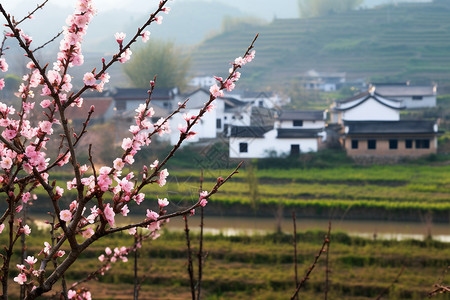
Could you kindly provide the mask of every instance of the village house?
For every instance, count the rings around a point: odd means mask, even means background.
[[[348,99],[341,100],[337,100],[330,109],[331,117],[331,123],[336,123],[341,125],[342,131],[342,144],[349,156],[359,160],[397,160],[403,157],[417,157],[437,152],[437,137],[439,133],[438,126],[436,121],[423,120],[400,120],[400,110],[405,109],[402,99],[392,99],[382,96],[372,87],[369,91]]]
[[[281,111],[279,115],[272,126],[235,126],[231,127],[229,142],[229,153],[231,158],[262,158],[271,156],[298,155],[302,152],[316,152],[321,148],[326,137],[325,130],[326,111]]]
[[[324,91],[325,92],[335,91],[339,89],[341,85],[346,82],[346,73],[342,72],[318,72],[314,70],[310,70],[300,75],[299,81],[303,88],[307,89]]]
[[[434,107],[436,106],[437,96],[437,84],[427,85],[412,85],[408,82],[403,83],[387,83],[389,84],[372,83],[369,88],[374,88],[377,93],[391,99],[401,100],[406,109],[412,109]]]

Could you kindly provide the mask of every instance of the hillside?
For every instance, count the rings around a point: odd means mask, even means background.
[[[371,78],[377,80],[406,80],[444,83],[449,82],[450,72],[450,5],[442,3],[401,4],[361,10],[309,19],[277,19],[265,26],[241,26],[232,32],[226,32],[209,39],[199,45],[193,53],[193,69],[200,74],[223,74],[226,69],[225,61],[230,61],[242,53],[256,33],[261,33],[256,45],[257,59],[245,71],[252,84],[275,86],[288,83],[302,72],[312,69],[322,72],[331,71],[347,72],[349,78]],[[273,78],[277,78],[277,82],[273,83]]]

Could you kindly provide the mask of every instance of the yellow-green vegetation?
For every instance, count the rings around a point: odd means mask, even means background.
[[[399,279],[387,292],[383,299],[424,299],[450,263],[450,248],[448,244],[432,241],[375,241],[352,237],[340,232],[332,233],[329,255],[330,285],[329,299],[373,299],[389,286],[404,265],[405,269]],[[288,299],[295,292],[292,236],[280,234],[269,234],[258,236],[240,236],[230,237],[207,235],[204,240],[204,249],[207,254],[204,266],[202,289],[202,299]],[[145,242],[139,252],[139,276],[145,276],[141,289],[141,299],[186,299],[190,298],[184,233],[164,232],[159,239]],[[133,256],[128,263],[115,263],[110,271],[96,281],[92,281],[81,285],[91,289],[94,299],[130,299],[133,291]],[[133,238],[125,234],[118,234],[99,241],[86,251],[65,276],[69,285],[84,278],[102,264],[96,258],[103,253],[105,247],[132,246]],[[298,234],[298,264],[299,278],[303,277],[321,247],[325,231],[306,231]],[[323,299],[325,274],[325,253],[323,253],[305,287],[300,293],[300,299]],[[44,238],[49,238],[42,232],[35,232],[33,239],[28,241],[28,254],[40,252]],[[193,235],[191,240],[194,255],[198,250],[198,235]],[[434,299],[450,299],[450,294],[434,297]],[[449,284],[448,279],[444,277],[442,284]],[[194,256],[194,271],[198,270]],[[5,238],[3,234],[0,239],[3,244]],[[11,282],[11,286],[16,290],[16,285]]]
[[[211,198],[209,209],[213,211],[218,207],[227,208],[230,215],[239,210],[242,215],[242,206],[248,207],[248,214],[262,213],[280,205],[287,208],[311,209],[311,217],[316,213],[325,213],[332,210],[336,212],[358,210],[358,214],[363,213],[364,217],[370,218],[372,209],[376,209],[376,214],[372,217],[383,218],[382,212],[395,212],[393,218],[401,218],[404,214],[415,215],[430,211],[434,213],[435,220],[447,221],[450,207],[450,165],[406,165],[384,166],[347,166],[325,169],[315,168],[280,170],[282,169],[255,169],[250,173],[243,168],[230,182],[221,187],[220,191]],[[155,208],[157,197],[166,198],[174,205],[180,206],[194,204],[198,199],[198,189],[199,171],[180,170],[171,172],[168,184],[162,188],[155,184],[143,188],[147,201],[142,204],[145,208]],[[204,173],[204,190],[212,188],[219,176],[225,177],[231,170],[209,170]],[[64,198],[68,201],[75,199],[75,191],[66,191]],[[46,196],[41,188],[35,191],[42,199]],[[249,185],[248,176],[255,176],[254,185]],[[43,209],[47,206],[42,204],[31,209]],[[65,186],[65,181],[61,179],[56,183]],[[257,184],[257,195],[251,193]]]

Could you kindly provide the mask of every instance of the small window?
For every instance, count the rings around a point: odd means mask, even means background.
[[[376,149],[376,141],[375,139],[371,139],[367,141],[368,143],[368,149],[371,149],[372,150]]]
[[[398,140],[396,139],[390,139],[389,142],[389,149],[398,149]]]
[[[358,140],[352,140],[351,143],[351,148],[354,149],[358,149]]]
[[[416,145],[416,149],[429,149],[430,147],[430,143],[428,139],[419,139],[415,141]]]
[[[405,142],[405,148],[408,149],[412,149],[413,141],[412,139],[406,139]]]
[[[227,120],[227,116],[224,116],[224,120]]]
[[[222,127],[222,121],[219,117],[217,120],[216,118],[216,129],[221,129]]]
[[[300,153],[300,145],[296,144],[292,144],[291,147],[290,155],[293,156],[298,156]]]
[[[258,106],[260,107],[264,107],[264,100],[263,102],[262,100],[258,102]]]
[[[412,96],[412,100],[423,100],[423,96]]]
[[[302,127],[303,125],[303,120],[294,120],[293,122],[293,126],[296,127]]]
[[[248,151],[248,143],[240,143],[239,146],[239,152],[242,153],[247,153]]]

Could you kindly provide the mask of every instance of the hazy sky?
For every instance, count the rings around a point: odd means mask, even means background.
[[[237,8],[246,13],[270,20],[275,16],[279,18],[293,18],[298,17],[297,0],[280,0],[274,1],[270,0],[201,0],[207,2],[220,2]],[[133,12],[141,12],[156,7],[160,0],[130,0],[126,1],[122,0],[95,0],[96,7],[101,10],[117,9],[130,11]],[[1,0],[2,4],[8,9],[16,14],[19,13],[24,13],[28,10],[35,8],[37,4],[42,2],[42,0]],[[68,9],[74,6],[75,0],[50,0],[48,2]],[[188,2],[191,0],[172,0],[167,4],[170,6],[177,2]]]

